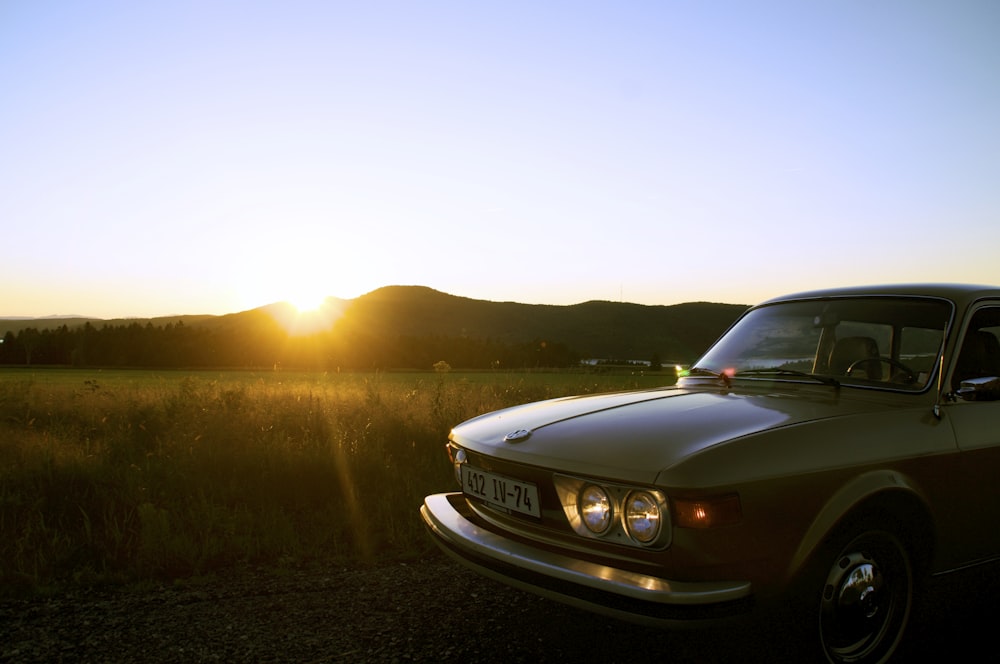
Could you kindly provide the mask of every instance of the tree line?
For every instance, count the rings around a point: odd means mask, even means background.
[[[428,369],[441,360],[458,369],[490,369],[557,368],[577,365],[581,357],[564,343],[545,340],[513,341],[444,336],[411,336],[355,329],[335,329],[304,336],[291,336],[277,325],[263,323],[240,325],[185,325],[181,322],[158,325],[148,323],[106,324],[99,327],[89,323],[71,328],[66,325],[50,329],[25,328],[15,333],[7,331],[0,344],[0,364],[36,366],[55,365],[88,367],[305,369],[317,370]]]

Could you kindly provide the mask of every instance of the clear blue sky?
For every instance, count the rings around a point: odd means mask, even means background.
[[[331,295],[350,298],[389,284],[417,284],[472,298],[564,305],[599,298],[661,305],[696,300],[744,303],[812,287],[904,281],[1000,282],[1000,1],[831,0],[772,2],[282,2],[2,0],[0,9],[0,315],[82,314],[103,317],[235,312],[275,301]]]

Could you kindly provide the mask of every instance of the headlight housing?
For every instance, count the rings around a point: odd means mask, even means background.
[[[648,544],[656,539],[660,531],[661,525],[661,510],[655,497],[649,491],[633,491],[626,497],[623,518],[627,532],[634,539],[643,544]]]
[[[461,467],[467,460],[467,454],[465,450],[450,442],[446,446],[450,462],[452,463],[456,481],[460,487],[462,483]]]
[[[631,546],[660,549],[669,546],[671,534],[669,509],[666,495],[656,489],[623,485],[556,474],[552,478],[569,524],[578,535]]]
[[[588,530],[595,534],[602,534],[607,531],[612,522],[613,512],[611,500],[605,490],[594,484],[589,484],[583,488],[579,494],[579,510],[583,523]]]

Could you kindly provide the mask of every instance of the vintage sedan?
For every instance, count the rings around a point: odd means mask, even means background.
[[[831,662],[885,662],[899,646],[923,579],[1000,559],[1000,492],[1000,286],[915,285],[828,290],[781,297],[751,308],[673,385],[659,389],[555,399],[489,413],[454,427],[447,448],[460,491],[427,496],[420,514],[441,549],[479,572],[543,596],[629,620],[668,625],[701,624],[750,610],[788,606],[804,617],[818,654]]]

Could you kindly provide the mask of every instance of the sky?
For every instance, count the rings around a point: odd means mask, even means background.
[[[697,301],[749,304],[788,292],[845,285],[926,281],[1000,283],[1000,7],[995,0],[584,1],[214,1],[0,0],[0,316],[84,315],[102,318],[231,313],[285,300],[305,306],[323,296],[353,298],[386,285],[420,285],[475,299],[554,304],[610,299],[653,305]]]

